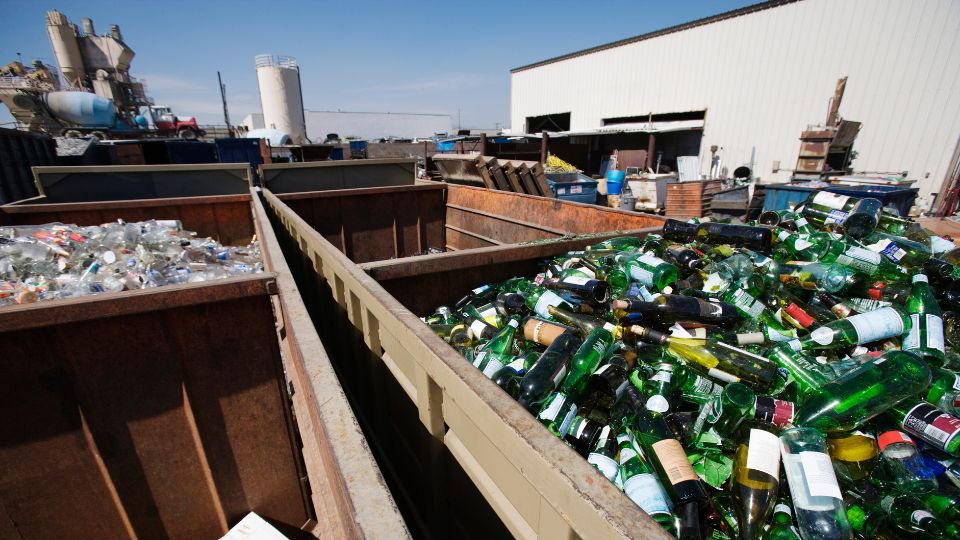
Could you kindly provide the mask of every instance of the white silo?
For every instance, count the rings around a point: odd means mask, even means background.
[[[57,11],[49,11],[47,15],[47,28],[53,49],[61,74],[69,87],[79,88],[83,86],[83,79],[85,75],[85,70],[78,42],[77,28],[69,22],[65,15]]]
[[[257,55],[255,60],[265,129],[274,129],[288,134],[295,145],[307,142],[299,73],[299,69],[295,59],[291,57],[271,55]]]

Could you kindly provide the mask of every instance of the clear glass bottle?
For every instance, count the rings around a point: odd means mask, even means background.
[[[836,540],[853,538],[847,518],[839,485],[829,456],[826,452],[825,438],[816,430],[809,428],[793,428],[785,431],[780,435],[782,460],[794,506],[799,529],[803,538],[818,538]]]

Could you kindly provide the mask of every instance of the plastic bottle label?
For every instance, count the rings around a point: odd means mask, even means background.
[[[541,295],[535,305],[534,310],[536,313],[544,317],[549,317],[548,307],[551,306],[556,307],[565,301],[556,294],[546,289]]]
[[[492,379],[497,372],[505,366],[498,359],[494,358],[490,358],[486,366],[483,370],[483,374],[488,377]]]
[[[837,262],[863,272],[869,275],[875,273],[882,259],[881,255],[860,247],[855,246],[849,248],[842,254],[838,256]]]
[[[623,486],[625,494],[636,504],[648,514],[669,514],[670,510],[662,489],[656,477],[650,473],[642,473],[633,476],[625,480]]]
[[[780,442],[779,437],[769,432],[759,429],[751,429],[749,435],[748,450],[746,468],[763,472],[774,478],[779,478],[780,462]]]
[[[902,423],[903,429],[922,438],[926,441],[936,445],[941,449],[945,449],[960,432],[960,420],[928,403],[920,403],[907,413]]]
[[[647,409],[655,412],[664,413],[669,410],[669,402],[665,397],[658,394],[655,394],[648,399],[645,406]]]
[[[555,420],[560,410],[566,401],[566,396],[563,394],[556,394],[556,397],[552,400],[548,406],[539,413],[538,418],[542,420],[551,421]]]
[[[591,280],[591,278],[579,276],[571,276],[566,278],[561,281],[566,284],[581,285],[585,284]]]
[[[619,466],[616,461],[609,457],[601,454],[591,452],[588,456],[587,461],[597,469],[609,480],[613,481],[619,470]]]
[[[653,444],[652,448],[660,462],[671,484],[675,485],[685,481],[697,481],[699,478],[689,462],[687,456],[679,442],[675,439],[664,439]]]
[[[761,421],[774,424],[779,427],[783,427],[793,422],[795,411],[795,404],[789,401],[780,400],[766,396],[757,396],[755,402],[755,418]]]
[[[857,344],[868,343],[880,340],[903,335],[905,329],[903,320],[895,309],[891,307],[885,307],[877,310],[852,316],[847,319],[853,326],[857,335]]]
[[[834,209],[843,209],[849,199],[849,196],[839,195],[821,190],[813,199],[812,203],[816,205]]]
[[[842,499],[840,488],[829,456],[825,453],[805,451],[799,454],[807,489],[812,497],[828,497]]]

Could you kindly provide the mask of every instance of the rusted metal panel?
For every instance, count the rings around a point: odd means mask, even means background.
[[[415,184],[416,158],[387,158],[383,159],[345,160],[319,162],[275,164],[266,164],[259,166],[263,187],[269,189],[274,193],[289,193],[315,191],[410,185]]]
[[[7,225],[19,224],[24,225],[57,222],[90,225],[100,224],[122,219],[129,222],[153,219],[176,219],[181,221],[184,228],[214,238],[227,245],[248,244],[254,233],[249,194],[220,196],[97,202],[50,204],[10,205],[0,206],[0,223]]]

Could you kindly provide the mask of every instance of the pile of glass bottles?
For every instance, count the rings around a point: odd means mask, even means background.
[[[151,220],[137,223],[119,221],[98,226],[81,226],[56,223],[33,226],[0,227],[0,306],[79,296],[217,279],[263,271],[259,248],[255,240],[247,246],[223,246],[211,238],[198,238],[195,233],[183,230],[180,222],[175,220]]]
[[[960,533],[960,390],[960,324],[953,314],[960,311],[960,255],[952,243],[881,207],[879,201],[818,193],[792,211],[769,212],[747,225],[668,220],[661,235],[615,238],[546,261],[540,274],[477,287],[453,305],[440,307],[423,321],[621,490],[667,531],[681,538],[956,538]]]

